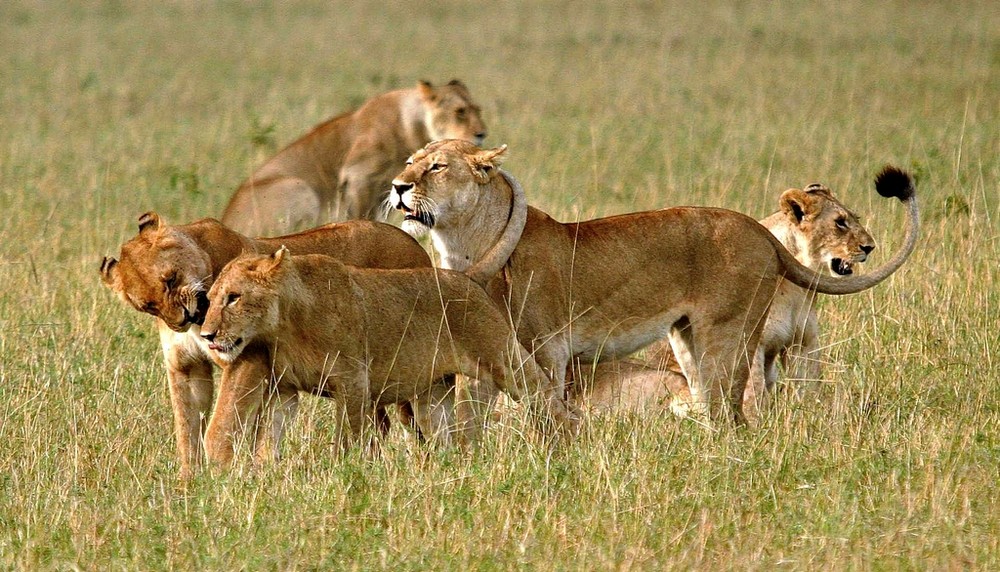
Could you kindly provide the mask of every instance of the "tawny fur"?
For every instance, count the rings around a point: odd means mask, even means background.
[[[817,272],[825,272],[835,275],[853,271],[854,265],[864,262],[875,247],[875,241],[856,215],[835,198],[828,188],[814,183],[804,189],[787,189],[779,199],[780,210],[759,221],[802,263]],[[777,383],[779,362],[791,383],[814,381],[820,378],[822,361],[819,352],[819,331],[814,292],[783,280],[777,288],[752,365],[749,382],[744,394],[744,411],[751,415],[758,409],[761,397]],[[579,368],[570,394],[579,405],[603,411],[624,409],[635,410],[660,407],[672,402],[674,411],[683,411],[691,398],[687,383],[668,343],[661,340],[647,347],[644,360],[632,359],[622,362],[608,362]]]
[[[221,268],[242,253],[272,253],[284,244],[303,253],[320,252],[358,266],[389,268],[431,267],[430,259],[420,245],[397,228],[381,223],[357,221],[329,225],[301,233],[275,238],[252,239],[235,232],[213,219],[204,219],[186,225],[170,226],[152,212],[139,217],[139,234],[123,244],[119,259],[106,257],[101,266],[102,281],[129,305],[156,318],[168,377],[178,451],[183,476],[189,476],[204,456],[202,438],[212,404],[214,389],[212,361],[198,333],[208,305],[207,294]],[[263,422],[258,428],[261,455],[273,454],[267,438],[280,433],[281,421],[291,413],[278,411],[273,426]],[[267,365],[254,373],[248,367],[241,371],[262,378],[271,374]]]
[[[323,255],[292,255],[284,248],[269,256],[245,256],[232,261],[222,272],[210,291],[211,304],[200,334],[209,341],[215,360],[230,369],[241,367],[247,349],[268,352],[277,381],[278,395],[292,395],[299,391],[320,392],[334,397],[341,413],[340,444],[350,444],[370,426],[375,408],[414,399],[431,391],[437,380],[448,374],[461,374],[493,383],[516,398],[528,395],[552,416],[561,431],[576,433],[578,420],[562,398],[561,388],[549,380],[526,352],[522,352],[504,315],[495,307],[482,288],[462,273],[438,269],[380,270],[350,267]],[[206,433],[207,457],[223,465],[231,461],[233,431],[247,415],[239,398],[254,389],[238,385],[236,378],[226,377],[221,385],[219,402],[236,406],[217,407]],[[460,418],[471,440],[479,429],[474,422]]]
[[[586,363],[624,357],[659,339],[668,338],[690,386],[694,404],[715,419],[727,417],[739,423],[743,421],[742,400],[751,365],[773,297],[783,277],[796,285],[829,294],[849,294],[869,288],[891,275],[907,259],[917,240],[917,210],[912,185],[905,175],[906,187],[892,190],[909,208],[905,244],[885,265],[864,276],[836,277],[820,275],[799,263],[766,228],[745,215],[724,209],[683,207],[628,214],[576,223],[559,223],[538,209],[529,207],[524,232],[504,264],[497,268],[487,290],[500,307],[508,308],[521,343],[534,352],[536,360],[551,376],[563,382],[572,359]],[[472,265],[497,242],[510,209],[510,189],[497,170],[499,155],[493,151],[491,168],[483,169],[484,151],[464,141],[433,142],[413,155],[407,168],[394,179],[389,202],[408,214],[403,228],[412,233],[429,230],[444,267],[462,270]]]
[[[257,170],[236,190],[222,216],[223,223],[239,231],[252,235],[275,234],[314,226],[327,222],[359,218],[377,219],[379,205],[385,197],[392,177],[401,167],[408,155],[430,141],[445,138],[457,138],[481,144],[487,133],[480,112],[467,89],[458,79],[436,87],[424,81],[413,88],[391,91],[372,98],[358,109],[329,119],[286,147]]]

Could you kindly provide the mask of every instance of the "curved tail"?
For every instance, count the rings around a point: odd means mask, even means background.
[[[519,241],[527,220],[527,199],[522,187],[514,177],[500,169],[500,173],[510,186],[512,190],[512,201],[511,210],[506,227],[497,242],[474,264],[463,272],[473,280],[484,287],[493,277],[497,275],[510,258]]]
[[[908,213],[904,243],[891,259],[873,271],[859,276],[839,277],[819,274],[799,263],[776,239],[772,242],[777,245],[776,251],[784,270],[784,278],[801,287],[812,289],[822,294],[841,295],[856,293],[872,287],[884,280],[900,268],[914,250],[919,232],[919,214],[916,202],[915,184],[909,173],[892,166],[886,166],[876,177],[875,186],[878,193],[885,198],[897,198],[907,206]]]

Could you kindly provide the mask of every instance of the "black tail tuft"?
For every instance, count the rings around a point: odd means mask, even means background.
[[[875,178],[875,185],[877,193],[883,197],[890,198],[895,197],[902,201],[907,201],[915,194],[915,186],[912,178],[910,174],[903,170],[887,164]]]

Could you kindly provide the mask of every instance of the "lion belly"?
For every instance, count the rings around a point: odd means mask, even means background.
[[[621,358],[629,355],[656,341],[666,337],[670,330],[672,323],[667,315],[659,315],[654,317],[641,320],[627,320],[612,328],[595,328],[590,332],[573,331],[572,352],[575,357],[585,361],[599,361],[604,359]]]

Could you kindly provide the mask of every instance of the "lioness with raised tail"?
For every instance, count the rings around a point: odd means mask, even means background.
[[[624,357],[666,336],[690,385],[693,406],[713,418],[744,422],[742,401],[752,361],[771,304],[782,279],[821,293],[842,295],[858,292],[878,284],[901,266],[915,247],[918,229],[918,213],[912,179],[904,172],[890,168],[880,177],[879,194],[897,197],[909,208],[904,246],[884,265],[865,275],[836,277],[819,274],[799,263],[765,227],[746,215],[719,208],[679,207],[562,224],[536,208],[528,208],[526,225],[520,239],[495,256],[488,291],[498,306],[508,309],[522,344],[533,352],[539,364],[556,379],[563,381],[572,359],[588,362]],[[468,142],[451,140],[431,143],[411,157],[405,169],[394,180],[389,202],[405,214],[404,229],[414,235],[428,232],[444,267],[461,270],[475,264],[488,252],[497,253],[498,240],[512,207],[510,186],[498,171],[499,161],[481,162],[483,151]]]
[[[843,204],[827,186],[815,183],[802,188],[791,188],[781,194],[778,201],[779,210],[759,221],[804,265],[818,272],[825,272],[835,276],[852,274],[856,266],[866,261],[876,246],[875,241],[856,213]],[[778,383],[780,363],[788,384],[801,387],[820,378],[822,361],[819,343],[819,322],[816,306],[816,292],[783,280],[777,288],[754,359],[748,384],[744,394],[744,412],[755,413],[763,395]],[[646,349],[644,358],[587,365],[576,371],[571,393],[574,400],[595,410],[644,409],[670,403],[676,413],[683,415],[690,401],[690,391],[668,342],[662,339]],[[881,177],[876,179],[876,186],[884,184]]]

